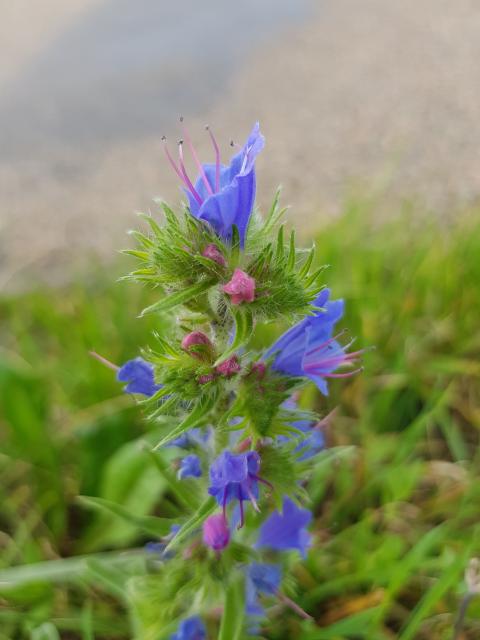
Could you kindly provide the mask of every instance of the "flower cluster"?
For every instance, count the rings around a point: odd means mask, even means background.
[[[322,286],[322,268],[315,265],[314,251],[297,250],[293,233],[286,242],[277,197],[265,220],[254,210],[256,184],[255,161],[265,144],[258,123],[227,166],[221,162],[220,148],[209,127],[215,162],[202,164],[182,120],[182,137],[175,155],[165,140],[165,153],[187,196],[185,212],[178,217],[164,204],[165,223],[161,226],[150,216],[145,216],[150,233],[135,233],[141,247],[128,252],[142,263],[129,277],[154,285],[161,298],[143,312],[169,316],[165,331],[157,333],[154,346],[117,369],[117,377],[127,393],[136,394],[145,407],[160,438],[152,454],[171,488],[172,499],[178,503],[178,515],[169,523],[176,527],[156,544],[157,554],[172,570],[159,573],[158,599],[162,592],[161,582],[168,573],[169,612],[180,619],[171,640],[203,640],[215,625],[219,593],[225,593],[222,624],[235,624],[237,629],[250,630],[265,617],[264,601],[275,599],[307,620],[310,616],[283,592],[284,558],[295,552],[304,558],[312,544],[312,512],[308,507],[308,478],[326,446],[323,417],[301,408],[302,391],[311,381],[325,397],[330,380],[354,375],[361,350],[350,351],[351,341],[342,345],[343,332],[334,331],[344,312],[343,300],[332,300],[330,290]],[[290,328],[263,350],[252,339],[261,323],[263,337],[274,320]],[[186,170],[184,148],[189,150],[199,175],[193,181]],[[205,575],[204,587],[199,588],[200,575]],[[172,620],[165,618],[165,629]]]

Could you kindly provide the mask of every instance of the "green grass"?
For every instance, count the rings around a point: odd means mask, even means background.
[[[478,452],[480,418],[480,221],[475,211],[450,227],[417,222],[411,213],[381,226],[373,221],[366,204],[354,203],[340,220],[323,229],[316,240],[322,261],[331,265],[325,276],[335,295],[348,301],[345,322],[360,345],[376,345],[376,350],[365,354],[365,373],[347,381],[333,381],[331,396],[318,406],[327,411],[338,407],[328,435],[330,445],[343,445],[342,454],[324,456],[310,485],[316,515],[315,545],[305,564],[294,563],[286,591],[314,616],[317,624],[304,623],[284,611],[273,616],[266,636],[272,639],[450,640],[459,600],[464,594],[463,573],[469,558],[480,554],[480,456]],[[35,640],[131,638],[134,633],[127,607],[128,577],[143,570],[144,562],[136,551],[149,538],[147,514],[170,515],[173,508],[162,477],[141,445],[149,434],[138,407],[120,393],[111,373],[87,354],[92,348],[117,363],[137,354],[138,346],[147,344],[159,319],[135,316],[156,297],[134,285],[113,283],[114,275],[100,273],[64,290],[36,292],[0,301],[0,640],[31,638]],[[129,522],[79,502],[79,494],[122,504],[137,517]],[[464,638],[480,638],[480,599],[469,606]],[[149,606],[150,593],[136,594],[138,606]]]

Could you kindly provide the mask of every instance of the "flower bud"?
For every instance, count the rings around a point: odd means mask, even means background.
[[[202,253],[202,256],[207,258],[217,263],[223,267],[225,267],[227,263],[223,255],[219,250],[216,245],[212,243],[206,246]]]
[[[181,347],[186,351],[194,358],[201,360],[204,360],[213,354],[213,345],[207,335],[200,331],[193,331],[184,337],[181,343]]]
[[[204,375],[200,375],[198,379],[198,383],[202,385],[205,384],[207,384],[215,379],[215,374],[202,374]]]
[[[266,366],[263,362],[259,361],[252,364],[251,369],[251,374],[256,375],[256,377],[260,380],[264,378],[266,373]]]
[[[230,295],[232,304],[237,305],[243,302],[252,302],[255,297],[255,279],[251,277],[246,273],[239,269],[235,269],[231,280],[225,285],[222,288],[224,292]]]
[[[217,373],[226,377],[229,378],[236,374],[236,373],[240,372],[241,368],[237,355],[234,355],[219,364],[216,368]]]
[[[229,543],[230,537],[230,532],[225,517],[221,514],[214,514],[206,519],[203,525],[203,540],[206,545],[217,551],[223,550]]]

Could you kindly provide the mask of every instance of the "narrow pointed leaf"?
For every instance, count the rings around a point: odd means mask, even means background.
[[[152,516],[139,516],[131,513],[121,505],[102,498],[87,496],[78,496],[78,501],[88,507],[101,511],[105,511],[118,517],[131,524],[150,535],[159,537],[169,534],[173,521],[169,519]]]
[[[185,303],[207,291],[216,281],[215,279],[206,279],[208,280],[203,280],[193,285],[168,296],[148,307],[144,309],[140,315],[142,317],[149,313],[156,312],[164,312],[174,307]]]
[[[153,452],[180,436],[186,431],[192,428],[202,421],[203,419],[213,407],[217,399],[216,394],[212,394],[202,398],[195,407],[178,426],[165,436],[153,448]]]

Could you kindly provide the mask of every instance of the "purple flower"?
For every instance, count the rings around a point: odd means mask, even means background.
[[[218,504],[222,505],[225,516],[226,504],[232,500],[238,499],[240,506],[240,528],[243,524],[243,501],[251,500],[254,506],[258,511],[257,499],[259,494],[258,489],[258,481],[265,482],[257,475],[260,467],[260,455],[255,451],[249,451],[245,453],[233,454],[229,451],[224,451],[212,464],[210,468],[210,485],[208,492],[217,499]]]
[[[202,474],[200,459],[196,454],[190,454],[182,459],[180,464],[180,468],[178,472],[178,478],[183,479],[189,477],[200,477]]]
[[[324,289],[317,298],[314,306],[324,308],[314,310],[314,315],[305,318],[281,336],[266,353],[264,357],[275,356],[272,367],[276,371],[292,376],[310,378],[324,395],[328,395],[327,378],[345,377],[354,374],[359,370],[343,373],[332,373],[340,366],[353,363],[355,359],[361,352],[346,353],[346,347],[342,347],[332,335],[334,326],[343,314],[344,305],[343,300],[329,301],[330,289]]]
[[[176,632],[170,636],[170,640],[206,640],[207,636],[206,633],[206,629],[201,619],[197,616],[193,616],[186,619],[181,622]]]
[[[241,245],[244,246],[246,233],[255,200],[256,182],[254,165],[256,156],[264,148],[264,138],[260,131],[258,122],[256,123],[245,144],[238,154],[233,156],[228,166],[221,164],[219,148],[212,132],[208,129],[215,151],[215,163],[201,164],[187,132],[184,128],[184,138],[189,147],[198,170],[200,174],[193,185],[186,171],[183,156],[183,140],[179,145],[179,160],[177,164],[165,146],[168,159],[178,176],[184,184],[192,215],[197,218],[208,222],[222,239],[230,240],[232,236],[232,228],[235,224],[239,231]]]
[[[291,500],[284,496],[282,513],[275,511],[264,522],[261,527],[258,540],[256,544],[257,547],[268,547],[275,550],[282,550],[297,549],[305,558],[307,549],[310,545],[311,537],[306,529],[312,518],[312,513],[308,510],[300,508]]]
[[[203,524],[203,540],[206,545],[217,551],[223,550],[229,543],[230,537],[230,533],[226,519],[223,513],[219,514],[215,514],[208,517]]]
[[[149,397],[155,394],[161,387],[161,385],[156,384],[154,378],[154,370],[152,365],[140,357],[128,361],[117,371],[117,381],[129,383],[124,387],[124,391],[128,393],[135,393],[142,394]]]

